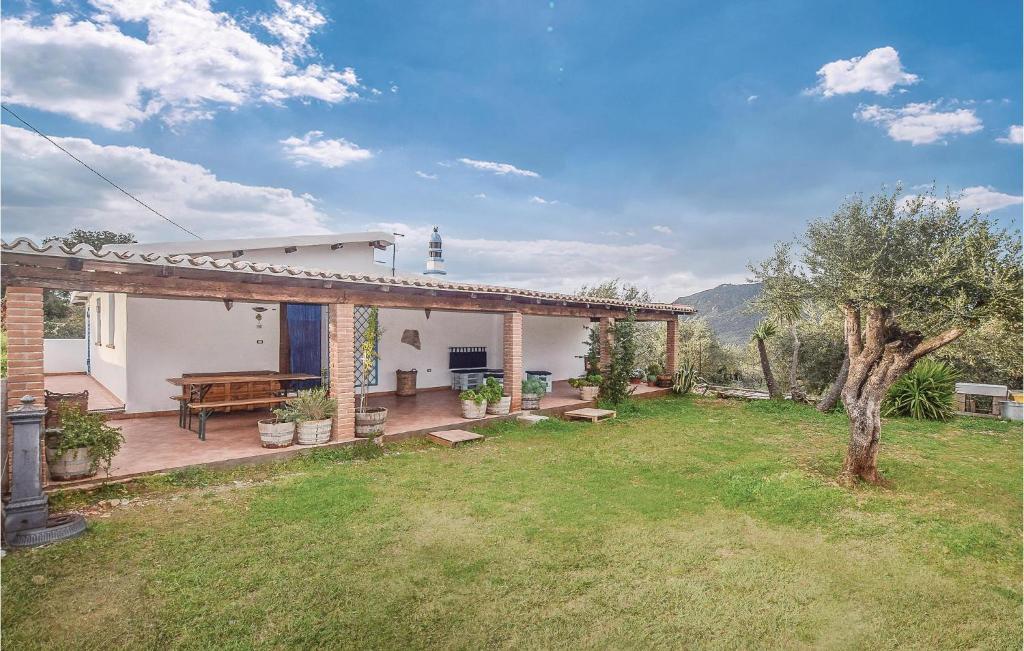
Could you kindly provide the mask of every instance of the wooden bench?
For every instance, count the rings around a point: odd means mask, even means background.
[[[188,403],[187,407],[190,411],[188,416],[191,416],[191,410],[196,410],[199,416],[198,435],[199,440],[205,440],[206,422],[210,414],[219,409],[229,409],[235,407],[272,407],[286,402],[289,398],[282,396],[267,396],[269,397],[252,398],[233,400],[220,400]]]

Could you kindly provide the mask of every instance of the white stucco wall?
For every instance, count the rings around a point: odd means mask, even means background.
[[[81,373],[86,371],[86,339],[44,339],[44,373]]]
[[[257,328],[256,313],[251,309],[259,304],[235,302],[230,312],[221,301],[188,301],[130,297],[127,302],[130,326],[128,334],[128,392],[125,398],[127,413],[175,409],[176,404],[168,398],[180,390],[166,382],[167,378],[179,376],[184,373],[253,370],[277,370],[279,362],[279,313],[277,304],[261,304],[268,309],[262,313],[261,328]]]
[[[552,373],[552,380],[563,380],[583,374],[584,362],[582,358],[587,350],[586,342],[590,325],[590,319],[525,315],[523,319],[523,353],[524,371],[533,370],[546,370]]]
[[[361,272],[377,275],[390,275],[391,250],[380,251],[372,247],[366,242],[345,243],[342,249],[331,250],[330,245],[304,246],[291,253],[285,253],[283,248],[245,250],[240,259],[255,262],[263,262],[312,269],[317,269],[341,272]],[[206,254],[214,258],[232,259],[232,251],[223,251]],[[375,255],[386,264],[378,264],[373,261]]]
[[[127,306],[128,300],[126,294],[92,293],[89,298],[91,325],[89,329],[89,338],[91,375],[122,401],[126,400],[128,384],[127,373],[128,350],[127,345]],[[109,336],[109,304],[112,299],[114,303],[115,323],[113,342]],[[97,345],[96,310],[96,298],[101,300],[101,312],[99,341]]]
[[[488,350],[488,366],[500,369],[503,365],[503,316],[495,314],[432,311],[430,318],[426,318],[423,310],[380,309],[380,320],[383,331],[380,349],[379,383],[372,391],[394,391],[396,381],[395,370],[418,369],[417,384],[422,388],[450,385],[451,377],[448,371],[448,347],[453,346],[485,346]],[[576,357],[586,353],[588,319],[535,316],[525,316],[523,323],[523,346],[524,370],[547,370],[552,372],[554,380],[562,380],[582,374],[584,361]],[[405,329],[419,330],[421,351],[400,341]]]
[[[423,310],[381,309],[378,313],[382,330],[379,366],[379,383],[371,392],[394,391],[396,383],[395,371],[417,369],[417,387],[424,388],[450,385],[451,377],[448,371],[448,347],[453,346],[486,346],[488,354],[488,367],[501,368],[503,364],[502,349],[502,316],[495,314],[432,311],[428,320]],[[421,351],[400,341],[405,329],[419,330]]]

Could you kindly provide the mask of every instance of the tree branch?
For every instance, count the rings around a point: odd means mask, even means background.
[[[916,360],[942,347],[951,343],[964,334],[964,330],[958,327],[953,327],[940,334],[922,341],[910,352],[909,356],[912,360]]]

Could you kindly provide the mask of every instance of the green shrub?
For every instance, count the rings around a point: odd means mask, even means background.
[[[489,404],[498,403],[504,395],[504,390],[502,385],[493,377],[486,378],[483,386],[479,388],[477,392],[484,397]]]
[[[523,381],[521,386],[522,394],[527,395],[541,395],[545,393],[547,386],[545,382],[536,378],[531,378]]]
[[[469,388],[468,390],[462,391],[459,395],[459,399],[462,401],[472,401],[478,405],[482,403],[486,400],[486,396],[482,393]]]
[[[923,420],[947,420],[952,417],[955,385],[955,372],[948,364],[924,358],[892,386],[883,405],[883,413],[886,417],[905,416]]]
[[[88,448],[93,472],[101,465],[108,474],[113,457],[117,454],[124,440],[120,429],[107,425],[105,416],[97,413],[89,413],[77,407],[62,402],[60,406],[60,433],[52,436],[48,434],[48,446],[55,450],[55,457],[59,459],[68,451],[79,448]]]
[[[589,386],[601,386],[604,378],[598,374],[589,374],[585,376],[575,378],[571,378],[567,381],[571,387],[579,389],[579,388]]]
[[[336,411],[336,401],[329,397],[327,389],[323,387],[316,387],[310,389],[298,391],[296,397],[287,401],[283,408],[275,409],[274,413],[278,420],[284,422],[298,422],[324,420],[332,418]]]

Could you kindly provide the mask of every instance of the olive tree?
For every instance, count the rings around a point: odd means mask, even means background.
[[[858,478],[878,482],[877,458],[881,432],[880,407],[891,385],[920,359],[959,339],[964,333],[996,318],[1021,321],[1021,248],[1019,235],[999,230],[979,215],[961,216],[956,198],[937,199],[931,194],[901,199],[899,188],[894,193],[876,195],[866,201],[857,195],[847,200],[831,217],[810,223],[803,242],[806,278],[815,299],[835,305],[843,314],[849,368],[841,395],[849,417],[849,443],[841,475],[847,480]]]

